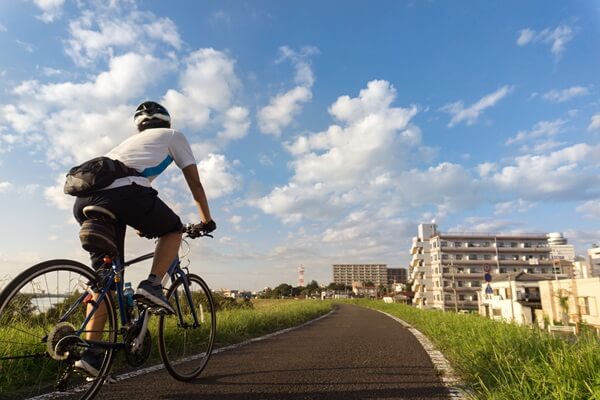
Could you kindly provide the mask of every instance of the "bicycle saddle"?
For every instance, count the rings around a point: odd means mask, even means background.
[[[90,205],[83,208],[83,214],[89,219],[98,219],[102,220],[111,221],[116,220],[116,216],[112,212],[105,208],[100,206]]]

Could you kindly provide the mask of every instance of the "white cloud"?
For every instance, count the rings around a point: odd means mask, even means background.
[[[227,110],[225,114],[225,120],[223,124],[223,130],[218,133],[218,138],[226,142],[232,140],[236,140],[245,137],[250,126],[249,116],[249,112],[245,107],[236,106]]]
[[[472,125],[476,123],[478,118],[484,110],[495,105],[503,98],[513,91],[513,86],[505,85],[494,92],[486,95],[469,107],[465,108],[464,103],[460,101],[448,104],[442,107],[441,110],[452,115],[451,121],[449,122],[448,127],[452,127],[459,123],[464,122],[468,125]]]
[[[520,143],[531,140],[542,138],[546,138],[554,136],[563,131],[565,123],[568,122],[562,119],[558,119],[553,121],[540,121],[535,124],[533,128],[529,131],[519,131],[515,137],[511,137],[506,141],[506,145],[510,145]]]
[[[45,198],[53,205],[58,208],[62,210],[68,210],[72,208],[74,203],[74,197],[69,195],[65,194],[63,189],[65,181],[65,174],[61,174],[56,177],[55,184],[52,186],[45,188],[44,193]]]
[[[48,158],[53,163],[58,162],[66,164],[76,162],[105,152],[135,130],[132,121],[133,106],[125,105],[131,98],[140,96],[146,89],[171,68],[168,62],[146,55],[128,53],[111,59],[108,70],[100,73],[88,81],[79,83],[69,82],[42,84],[36,81],[24,81],[12,91],[19,97],[16,103],[2,106],[2,115],[0,123],[5,122],[17,135],[13,142],[25,144],[39,138],[42,133],[48,141]]]
[[[312,99],[312,95],[311,88],[314,83],[314,73],[310,64],[310,57],[318,53],[318,49],[314,47],[304,47],[299,54],[286,46],[279,48],[280,54],[280,58],[275,62],[279,63],[289,59],[294,66],[295,70],[294,82],[298,85],[287,92],[281,93],[271,98],[268,105],[260,109],[258,113],[259,128],[263,133],[278,136],[281,134],[283,129],[291,124],[296,116],[300,113],[304,104]]]
[[[235,120],[238,125],[236,131],[238,135],[242,132],[245,118],[242,114],[246,113],[241,107],[229,110],[235,92],[241,85],[234,71],[235,61],[225,53],[209,48],[196,50],[185,59],[185,67],[179,79],[180,91],[168,90],[163,99],[163,103],[169,110],[176,126],[197,129],[203,128],[210,120],[212,111],[230,113],[225,116],[227,121]]]
[[[5,193],[11,191],[12,187],[13,189],[13,184],[9,182],[0,181],[0,193]]]
[[[600,113],[599,113],[597,114],[596,114],[591,117],[591,121],[587,129],[589,130],[587,131],[600,130]]]
[[[238,215],[234,215],[229,218],[228,221],[229,222],[234,225],[238,225],[242,223],[243,219],[243,217]]]
[[[373,200],[381,204],[381,195],[389,189],[398,197],[403,197],[394,190],[399,182],[406,183],[404,175],[397,176],[392,172],[394,168],[401,168],[403,164],[400,160],[407,159],[407,155],[420,145],[418,130],[408,124],[417,111],[416,107],[398,108],[390,106],[395,97],[395,90],[387,81],[370,81],[365,89],[361,90],[358,97],[341,96],[329,109],[331,115],[343,124],[332,125],[324,131],[298,137],[285,146],[295,158],[290,164],[295,173],[286,185],[277,187],[269,194],[253,202],[267,214],[276,215],[285,222],[297,222],[303,218],[322,219],[343,213],[348,206]],[[419,185],[407,185],[413,189]],[[410,127],[410,133],[404,133]]]
[[[35,50],[35,46],[29,43],[19,40],[15,40],[16,43],[29,53],[33,53]]]
[[[54,22],[54,20],[60,17],[64,0],[34,0],[34,4],[42,10],[42,14],[38,18],[44,22],[49,23]]]
[[[600,145],[576,144],[553,152],[547,155],[526,155],[515,158],[512,165],[507,165],[500,169],[492,176],[492,180],[500,190],[515,194],[526,200],[533,201],[542,199],[565,200],[583,198],[599,194],[600,180],[599,168],[600,162],[596,157],[600,152]]]
[[[600,219],[600,199],[593,199],[595,200],[590,200],[577,207],[576,210],[581,213],[590,218],[595,218]]]
[[[6,32],[9,30],[2,24],[0,24],[0,32]]]
[[[235,175],[232,171],[231,165],[227,160],[224,155],[218,154],[209,154],[207,158],[201,161],[198,165],[199,174],[203,185],[209,199],[214,199],[220,197],[238,190],[241,182],[241,178]]]
[[[552,90],[545,93],[542,97],[546,100],[559,103],[561,102],[565,102],[575,97],[589,95],[589,88],[580,86],[576,86],[561,90]]]
[[[535,203],[523,200],[524,199],[518,199],[514,201],[500,202],[495,204],[494,215],[500,215],[513,213],[517,212],[519,213],[523,213],[529,210],[536,205]]]
[[[260,132],[277,136],[281,134],[283,128],[288,126],[302,109],[302,105],[310,100],[312,96],[310,89],[302,86],[298,86],[293,89],[285,93],[279,95],[271,99],[270,103],[259,111],[258,115]]]
[[[117,8],[102,8],[98,3],[95,10],[85,10],[79,18],[69,23],[69,30],[71,37],[66,42],[66,52],[78,66],[91,66],[98,57],[111,57],[115,49],[123,51],[134,51],[143,54],[152,53],[163,45],[167,48],[180,49],[182,44],[176,25],[168,18],[161,18],[149,12],[142,12],[134,11],[121,14]]]
[[[294,82],[298,85],[306,87],[311,87],[314,83],[314,73],[310,64],[310,57],[311,57],[319,53],[318,48],[311,46],[303,47],[299,53],[286,46],[284,46],[279,49],[280,53],[280,58],[275,62],[280,63],[286,60],[291,60],[294,66],[295,70]]]
[[[573,29],[567,25],[560,25],[553,29],[547,28],[538,32],[529,28],[521,30],[517,39],[517,45],[522,46],[538,43],[551,44],[551,51],[557,59],[559,58],[565,50],[568,42],[574,38]]]

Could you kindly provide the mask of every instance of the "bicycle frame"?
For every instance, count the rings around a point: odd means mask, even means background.
[[[118,257],[113,258],[111,267],[106,274],[102,276],[99,282],[88,282],[86,290],[68,310],[63,315],[58,322],[63,322],[67,320],[72,313],[83,303],[88,303],[92,304],[92,308],[87,314],[85,319],[75,334],[80,336],[106,296],[113,290],[116,290],[116,295],[120,317],[119,320],[122,327],[132,322],[129,313],[126,312],[126,307],[125,298],[123,292],[123,271],[129,266],[154,257],[154,252],[136,258],[127,262],[121,263]],[[193,328],[200,326],[189,287],[189,281],[186,274],[181,267],[180,261],[177,255],[169,267],[167,274],[170,276],[172,283],[181,278],[187,300],[190,305],[191,310],[194,321]],[[113,343],[109,342],[85,340],[85,342],[90,348],[94,347],[120,349],[124,348],[126,344],[122,342]],[[148,320],[150,315],[145,307],[136,323],[142,325],[141,331],[137,338],[138,344],[142,340],[146,332]],[[176,310],[180,326],[184,326],[179,296],[175,293]],[[94,286],[100,284],[101,288],[100,293],[95,293],[90,286]],[[90,298],[97,295],[96,301]]]

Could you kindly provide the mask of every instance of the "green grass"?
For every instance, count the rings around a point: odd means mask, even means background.
[[[218,313],[217,320],[217,330],[216,341],[217,347],[238,342],[289,327],[296,326],[329,312],[333,306],[331,302],[312,300],[254,300],[254,309],[225,310]]]
[[[555,338],[544,332],[526,327],[495,321],[478,316],[419,309],[405,305],[384,303],[380,301],[358,300],[351,303],[384,311],[401,318],[429,337],[444,354],[474,392],[477,399],[500,400],[528,399],[561,400],[600,400],[600,343],[597,338],[591,335],[582,336],[574,343]]]

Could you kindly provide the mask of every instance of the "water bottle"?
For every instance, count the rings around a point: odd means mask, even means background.
[[[128,314],[131,316],[133,313],[134,305],[134,301],[133,297],[135,292],[134,291],[132,287],[131,282],[126,282],[124,286],[124,289],[123,293],[126,306]]]

